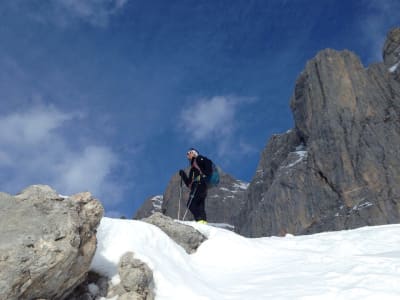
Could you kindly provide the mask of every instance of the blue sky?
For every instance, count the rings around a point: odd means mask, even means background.
[[[171,0],[5,0],[0,3],[1,24],[0,29],[0,190],[13,194],[30,184],[49,184],[63,195],[89,190],[102,201],[109,216],[131,216],[147,197],[163,193],[172,174],[188,165],[184,155],[189,147],[195,147],[215,161],[226,172],[241,180],[250,181],[255,171],[260,153],[273,133],[283,133],[294,126],[289,103],[297,77],[309,59],[324,48],[347,49],[357,52],[365,66],[381,60],[381,50],[387,30],[400,24],[400,3],[396,0],[360,1],[316,0],[279,1]]]

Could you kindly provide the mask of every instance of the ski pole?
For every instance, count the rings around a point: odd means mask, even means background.
[[[180,209],[181,205],[182,191],[182,179],[181,177],[180,184],[179,196],[178,211],[178,215],[177,219],[180,220]]]
[[[193,192],[190,196],[190,197],[185,213],[183,217],[182,221],[184,221],[187,213],[194,197],[197,190],[197,185]]]

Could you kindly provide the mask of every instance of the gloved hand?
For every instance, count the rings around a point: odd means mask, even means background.
[[[184,170],[180,169],[182,170],[179,170],[179,174],[182,178],[185,174]]]

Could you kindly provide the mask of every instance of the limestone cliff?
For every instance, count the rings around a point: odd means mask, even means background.
[[[236,223],[240,233],[249,236],[279,235],[287,233],[300,234],[351,228],[367,225],[376,225],[400,222],[400,79],[394,67],[400,60],[400,29],[390,31],[384,50],[384,62],[375,64],[365,68],[354,53],[347,51],[324,50],[307,63],[306,67],[297,80],[291,104],[296,127],[291,131],[281,135],[274,136],[269,142],[262,155],[256,175],[250,185],[246,198],[247,205],[240,215]]]

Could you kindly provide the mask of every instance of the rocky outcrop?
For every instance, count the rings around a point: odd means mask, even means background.
[[[127,252],[121,259],[119,266],[119,272],[121,280],[121,285],[127,293],[135,293],[136,297],[139,299],[147,300],[154,299],[154,295],[152,294],[153,278],[153,274],[150,268],[146,264],[139,260],[134,258],[134,254],[131,252]],[[132,299],[132,297],[128,297],[125,299]]]
[[[400,80],[400,28],[395,28],[389,32],[385,43],[383,51],[383,55],[384,63],[389,70],[394,75],[395,79]]]
[[[134,252],[126,252],[121,258],[118,267],[119,283],[117,284],[110,279],[93,272],[89,273],[86,280],[68,297],[68,300],[85,300],[108,299],[116,299],[135,300],[154,300],[154,294],[153,292],[154,288],[153,272],[151,270],[146,264],[139,260],[134,258]]]
[[[179,245],[183,247],[187,253],[191,254],[196,251],[196,250],[206,238],[199,232],[192,227],[175,221],[171,218],[160,213],[156,213],[151,216],[141,220],[158,227],[163,231],[173,240]]]
[[[134,258],[134,253],[128,252],[121,257],[119,264],[119,269],[120,283],[112,288],[108,293],[107,298],[112,298],[118,295],[118,299],[127,300],[150,300],[154,299],[153,288],[154,284],[153,279],[153,273],[147,265],[139,260]]]
[[[249,236],[281,235],[287,233],[300,234],[351,228],[367,225],[376,225],[400,222],[400,82],[397,71],[390,68],[399,61],[400,38],[398,28],[389,33],[384,50],[384,62],[364,68],[357,56],[349,51],[337,51],[329,49],[320,52],[315,58],[308,62],[305,69],[298,78],[291,104],[295,122],[295,128],[287,133],[272,137],[263,153],[255,176],[251,183],[246,196],[247,204],[237,219],[236,224],[240,233]]]
[[[206,201],[206,209],[208,222],[219,223],[233,224],[235,217],[243,207],[245,203],[244,199],[244,195],[247,188],[248,184],[235,179],[224,172],[220,171],[220,181],[219,186],[208,190],[208,195]],[[169,183],[163,196],[152,197],[147,200],[137,212],[135,219],[140,219],[149,216],[155,212],[162,212],[166,215],[172,218],[182,220],[186,210],[186,204],[189,197],[189,189],[183,184],[182,188],[179,174],[174,174]],[[189,210],[186,215],[185,220],[194,220]],[[161,204],[161,210],[159,206],[160,202],[159,199],[162,199]]]
[[[137,211],[134,217],[134,219],[136,219],[140,220],[140,219],[148,217],[153,214],[158,212],[162,212],[163,196],[161,195],[157,195],[148,198]]]
[[[85,279],[90,266],[91,261],[96,249],[96,229],[103,215],[103,206],[88,193],[81,193],[68,198],[61,197],[48,186],[35,185],[28,188],[16,196],[0,193],[0,299],[63,299],[79,284]]]

